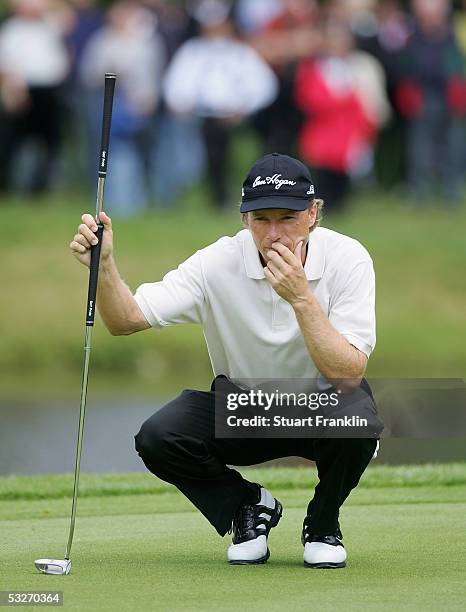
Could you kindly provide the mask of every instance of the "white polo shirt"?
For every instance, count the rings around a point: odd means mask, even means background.
[[[202,324],[214,374],[223,374],[234,379],[316,378],[320,375],[308,352],[293,310],[290,304],[278,296],[265,277],[259,254],[249,229],[244,229],[232,237],[222,237],[216,242],[198,251],[159,282],[142,284],[136,291],[135,298],[150,325],[158,328],[181,323],[198,323]],[[375,279],[372,261],[367,251],[358,241],[329,229],[318,227],[310,235],[308,252],[304,268],[311,290],[332,324],[350,343],[369,356],[375,345]]]

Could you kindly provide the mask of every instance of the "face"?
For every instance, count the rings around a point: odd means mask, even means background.
[[[303,211],[294,211],[286,209],[269,209],[259,210],[247,213],[247,224],[252,234],[255,244],[265,263],[269,261],[268,251],[271,249],[274,242],[279,242],[294,252],[299,242],[303,241],[302,256],[302,263],[304,263],[306,250],[305,248],[308,242],[310,229],[315,225],[317,213],[317,207],[315,204]]]
[[[29,18],[41,18],[47,9],[48,0],[12,0],[11,4],[16,13],[24,17]]]
[[[421,24],[422,27],[427,30],[434,30],[439,27],[442,27],[447,21],[451,3],[449,0],[412,0],[412,9],[417,19]]]
[[[342,57],[346,57],[350,52],[354,46],[352,36],[350,30],[345,25],[339,24],[336,25],[329,24],[324,28],[325,36],[324,48],[327,54],[331,56]]]

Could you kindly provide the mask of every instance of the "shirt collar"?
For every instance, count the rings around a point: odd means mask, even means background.
[[[322,278],[325,266],[325,243],[319,227],[310,234],[309,241],[308,252],[304,267],[307,280],[317,280]],[[243,255],[246,273],[249,278],[258,279],[264,279],[265,277],[262,264],[250,230],[246,229],[243,244]]]
[[[310,233],[309,240],[307,257],[304,266],[305,273],[308,280],[317,280],[323,277],[325,266],[325,242],[322,230],[319,226]]]

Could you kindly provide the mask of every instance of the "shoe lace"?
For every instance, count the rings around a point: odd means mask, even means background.
[[[311,518],[308,514],[303,521],[303,527],[302,538],[304,542],[310,540],[313,534],[311,527]],[[336,537],[340,542],[343,538],[341,531],[338,526],[337,529],[331,534],[327,534],[330,536]],[[325,535],[321,537],[326,537]]]
[[[238,538],[242,537],[249,529],[254,529],[255,523],[255,515],[253,506],[249,505],[244,505],[239,508],[234,517],[232,522],[232,526],[229,532],[231,533],[233,531],[234,536]]]
[[[309,540],[311,534],[310,527],[310,516],[306,516],[303,522],[302,539],[303,544],[307,541]]]

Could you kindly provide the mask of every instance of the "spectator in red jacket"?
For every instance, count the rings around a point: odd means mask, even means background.
[[[356,51],[350,31],[346,23],[330,21],[324,25],[323,45],[320,54],[303,61],[298,68],[296,84],[296,98],[298,106],[306,116],[299,140],[299,155],[314,169],[318,193],[326,202],[326,210],[334,210],[340,207],[348,190],[351,179],[367,175],[372,169],[373,147],[379,127],[389,116],[389,107],[385,92],[383,71],[378,61],[365,52]]]
[[[413,0],[414,29],[400,57],[400,78],[397,89],[396,98],[399,109],[407,122],[407,162],[409,187],[415,202],[423,203],[433,196],[433,179],[440,179],[444,203],[451,205],[460,201],[464,173],[464,143],[466,134],[464,120],[466,113],[466,83],[464,73],[464,61],[452,28],[451,15],[451,4],[449,0]]]
[[[319,8],[316,0],[282,0],[282,10],[259,32],[247,38],[250,43],[269,64],[273,69],[279,82],[279,92],[275,101],[256,116],[255,125],[262,138],[266,152],[280,151],[285,154],[294,155],[298,135],[303,118],[296,107],[294,96],[294,84],[298,62],[314,53],[320,42],[320,33],[317,27]]]

